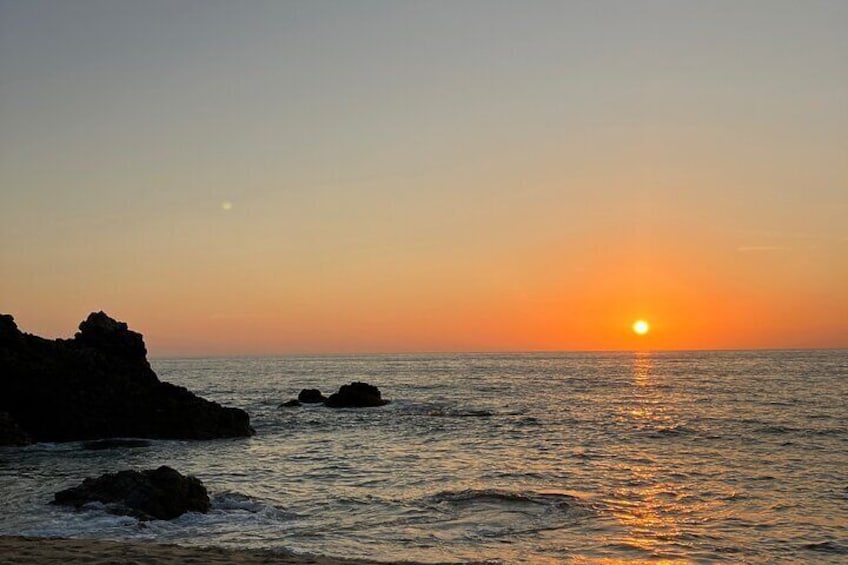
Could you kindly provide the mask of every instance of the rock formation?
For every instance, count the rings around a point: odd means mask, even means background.
[[[349,407],[372,407],[385,405],[388,401],[382,399],[380,390],[375,386],[361,382],[354,382],[349,385],[345,385],[341,386],[338,392],[333,394],[325,401],[325,405],[332,408]]]
[[[10,315],[0,315],[0,412],[4,412],[34,441],[68,441],[115,437],[197,439],[249,436],[253,434],[247,413],[237,408],[227,408],[199,397],[182,387],[160,381],[149,365],[142,336],[102,312],[89,314],[73,339],[49,340],[21,332]]]
[[[10,415],[6,412],[0,410],[0,446],[21,446],[31,443],[31,439],[28,434],[21,429]]]
[[[198,479],[192,476],[184,476],[170,467],[162,466],[155,470],[140,471],[123,471],[116,473],[108,473],[96,478],[85,479],[81,485],[55,493],[53,504],[73,506],[79,508],[89,503],[96,502],[104,504],[107,511],[114,514],[134,516],[142,520],[158,519],[167,520],[175,518],[189,511],[205,513],[210,509],[210,501],[206,489]]]
[[[298,400],[302,403],[312,404],[325,402],[326,399],[319,389],[302,389],[298,396]]]

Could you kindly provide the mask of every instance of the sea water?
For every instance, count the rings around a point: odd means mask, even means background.
[[[147,447],[89,451],[76,442],[0,449],[0,534],[154,540],[171,543],[270,549],[287,553],[430,562],[548,563],[687,562],[707,563],[848,562],[848,351],[813,351],[413,355],[192,359],[161,359],[151,362],[161,379],[182,385],[209,399],[248,410],[257,433],[253,438],[206,441],[154,441]],[[214,503],[208,515],[190,513],[172,521],[141,522],[108,514],[95,505],[82,511],[48,505],[54,492],[109,471],[154,468],[164,464],[202,479]],[[390,404],[374,409],[331,409],[321,406],[279,407],[303,388],[320,388],[326,395],[352,380],[376,384]]]

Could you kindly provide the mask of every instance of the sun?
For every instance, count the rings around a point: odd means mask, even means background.
[[[634,332],[638,335],[645,335],[650,331],[650,327],[647,321],[642,320],[638,320],[632,324],[632,328]]]

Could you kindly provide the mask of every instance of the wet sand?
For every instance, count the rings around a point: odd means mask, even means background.
[[[207,548],[160,544],[153,542],[124,542],[88,539],[33,538],[13,536],[0,536],[0,565],[85,563],[93,565],[118,564],[143,565],[164,563],[203,564],[232,564],[346,565],[385,564],[380,562],[321,557],[294,557],[263,550],[242,550],[213,547]]]

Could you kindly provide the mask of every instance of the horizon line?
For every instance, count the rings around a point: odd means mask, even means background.
[[[848,351],[848,346],[818,347],[762,347],[740,348],[702,348],[632,349],[628,350],[622,349],[555,350],[551,349],[535,350],[497,350],[475,351],[446,350],[440,351],[349,352],[251,353],[240,354],[152,355],[148,354],[148,358],[154,360],[199,359],[250,359],[274,357],[282,358],[287,357],[369,357],[407,356],[472,355],[518,355],[541,354],[624,354],[677,353],[696,353],[769,352],[834,351]]]

